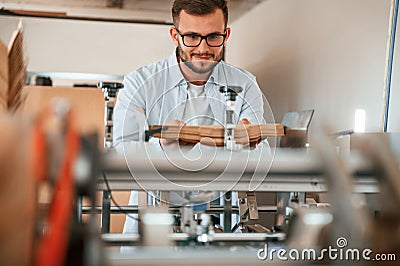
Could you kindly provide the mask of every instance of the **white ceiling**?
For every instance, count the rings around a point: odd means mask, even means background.
[[[5,0],[0,0],[0,9],[3,8],[7,10],[21,11],[49,12],[62,13],[68,17],[80,17],[93,19],[97,18],[101,19],[134,21],[139,20],[151,21],[165,23],[172,23],[171,12],[171,7],[173,0],[19,0],[15,1]],[[235,20],[258,4],[267,0],[229,0],[230,18],[230,23]]]

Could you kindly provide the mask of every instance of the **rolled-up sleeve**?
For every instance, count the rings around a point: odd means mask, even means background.
[[[253,124],[261,124],[265,123],[264,116],[263,118],[264,113],[263,106],[263,95],[254,77],[254,81],[249,84],[248,88],[244,91],[242,107],[240,113],[240,119],[246,118]]]
[[[137,115],[137,110],[141,109],[144,110],[145,108],[145,104],[142,96],[140,92],[140,88],[142,85],[140,76],[137,73],[133,72],[124,77],[123,81],[124,87],[119,93],[114,111],[113,120],[113,140],[114,146],[118,146],[123,142],[134,140],[138,140],[139,136],[139,126],[136,115]]]

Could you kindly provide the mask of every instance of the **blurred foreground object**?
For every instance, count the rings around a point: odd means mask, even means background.
[[[8,110],[13,113],[19,110],[24,100],[22,93],[22,90],[24,86],[26,77],[26,64],[24,60],[22,24],[20,20],[18,28],[13,34],[8,49],[0,40],[0,112],[3,111]]]
[[[294,211],[288,233],[288,246],[306,249],[312,247],[326,248],[341,239],[349,240],[348,246],[341,246],[347,249],[370,249],[376,254],[387,254],[395,258],[384,261],[384,265],[397,265],[396,260],[396,255],[400,249],[400,212],[398,206],[400,202],[400,173],[398,160],[389,141],[389,135],[385,133],[359,135],[353,146],[354,150],[352,154],[358,153],[367,168],[353,173],[353,169],[345,161],[351,157],[341,156],[329,138],[321,135],[314,144],[317,149],[317,158],[321,164],[328,187],[329,205],[323,206],[299,205]],[[373,214],[367,211],[373,206],[368,204],[366,195],[355,195],[355,174],[367,176],[369,171],[375,177],[379,187],[379,192],[375,195],[379,203],[379,212]],[[347,263],[353,265],[358,264],[365,265],[365,261],[352,261]]]
[[[0,146],[0,197],[3,203],[1,209],[5,215],[0,222],[0,236],[1,242],[0,257],[5,265],[101,265],[101,244],[96,225],[94,219],[90,219],[88,225],[79,221],[77,203],[82,196],[87,196],[93,206],[95,197],[96,166],[98,152],[96,140],[92,141],[88,136],[82,137],[78,132],[73,114],[66,101],[58,101],[48,106],[31,120],[20,114],[10,114],[0,115],[0,124],[7,129],[0,132],[2,139]]]
[[[31,259],[32,255],[35,223],[35,204],[36,200],[35,183],[28,166],[29,160],[29,154],[27,151],[29,131],[28,123],[20,121],[7,115],[0,115],[0,123],[4,130],[0,130],[0,195],[2,219],[0,219],[0,256],[2,265],[32,265]]]
[[[70,234],[73,211],[73,202],[75,194],[73,175],[73,169],[75,160],[78,153],[80,141],[79,136],[73,125],[73,118],[71,113],[66,105],[60,104],[53,110],[48,110],[39,116],[34,128],[32,140],[33,148],[33,170],[36,170],[34,178],[39,182],[50,182],[51,186],[51,201],[45,214],[41,215],[39,222],[44,226],[37,237],[35,265],[62,265],[65,260],[66,256],[69,238]],[[49,142],[46,142],[46,133],[53,137],[49,139],[57,143],[52,148]],[[54,165],[59,166],[55,169],[51,169]],[[48,156],[49,152],[54,156]]]

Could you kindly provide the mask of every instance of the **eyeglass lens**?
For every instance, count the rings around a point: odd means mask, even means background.
[[[202,40],[205,39],[208,45],[212,47],[217,47],[222,45],[224,41],[225,37],[225,35],[219,34],[211,34],[206,36],[202,36],[195,34],[189,34],[187,35],[180,35],[182,36],[184,45],[191,47],[194,47],[199,46]]]

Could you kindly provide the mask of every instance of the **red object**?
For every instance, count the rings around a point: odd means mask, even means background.
[[[57,266],[65,264],[65,258],[68,246],[70,230],[70,223],[72,219],[73,211],[74,188],[73,175],[73,170],[74,162],[79,150],[79,146],[80,142],[79,135],[72,126],[72,114],[69,112],[66,119],[66,128],[64,154],[58,178],[54,188],[53,198],[51,202],[47,219],[47,229],[43,237],[39,239],[36,252],[35,265],[40,266]],[[36,152],[36,156],[42,156],[35,159],[37,164],[36,173],[40,181],[45,175],[46,168],[45,159],[45,138],[39,128],[34,131],[34,147]]]

